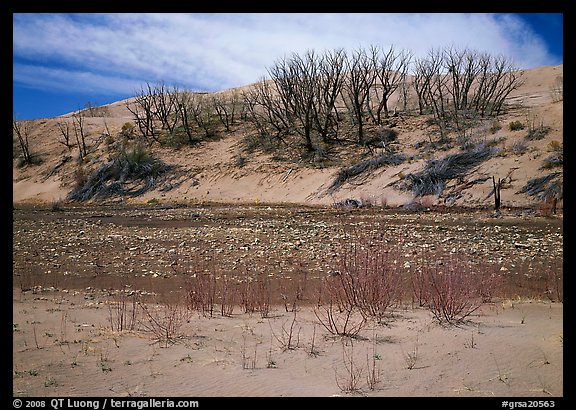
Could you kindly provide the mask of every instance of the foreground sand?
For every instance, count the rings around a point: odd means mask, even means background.
[[[13,288],[13,396],[131,396],[135,397],[280,396],[450,396],[563,397],[563,303],[502,300],[483,306],[462,326],[439,326],[428,310],[407,306],[395,310],[385,324],[367,324],[356,339],[333,337],[318,323],[311,307],[302,307],[296,313],[286,312],[283,306],[274,307],[269,318],[241,313],[237,307],[231,317],[204,317],[194,312],[178,328],[178,338],[172,343],[157,342],[151,331],[111,331],[110,299],[105,293],[65,292],[46,290],[34,293]],[[292,339],[288,340],[291,327]]]

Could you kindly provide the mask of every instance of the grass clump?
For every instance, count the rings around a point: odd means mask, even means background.
[[[542,177],[530,179],[526,184],[518,193],[524,193],[540,200],[545,201],[550,198],[563,199],[563,184],[560,172],[555,172],[542,176]]]
[[[371,159],[365,160],[342,169],[337,173],[336,177],[328,189],[329,194],[336,191],[346,182],[350,179],[356,177],[369,171],[372,171],[378,168],[391,165],[393,166],[401,164],[408,159],[408,156],[401,154],[383,154]]]
[[[516,131],[521,130],[525,128],[525,125],[520,121],[513,121],[509,123],[509,127],[510,131]]]
[[[86,201],[92,199],[105,199],[119,195],[139,196],[155,186],[158,178],[172,168],[168,165],[151,155],[142,144],[138,144],[130,149],[123,148],[119,154],[110,162],[103,165],[88,177],[68,195],[68,199],[74,201]]]
[[[478,165],[487,160],[498,151],[495,147],[483,146],[471,151],[448,155],[442,159],[434,160],[429,160],[422,171],[417,173],[413,173],[406,175],[401,184],[401,189],[412,191],[416,197],[421,197],[427,195],[440,195],[443,191],[446,185],[446,181],[465,175]]]
[[[532,128],[529,131],[525,137],[525,139],[530,141],[539,140],[543,139],[551,130],[551,127],[542,125],[540,125],[540,126]]]

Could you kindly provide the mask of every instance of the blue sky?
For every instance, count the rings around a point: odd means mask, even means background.
[[[302,53],[310,49],[320,52],[337,48],[351,50],[372,45],[409,50],[417,57],[423,57],[432,48],[445,47],[468,48],[506,56],[512,59],[518,68],[563,64],[563,15],[558,13],[518,14],[454,13],[383,13],[350,14],[340,13],[246,13],[189,14],[173,13],[147,14],[136,13],[78,14],[17,14],[13,16],[13,114],[18,119],[45,118],[69,113],[90,103],[100,105],[134,96],[143,84],[160,82],[196,91],[215,91],[249,84],[263,77],[276,60],[293,52]]]

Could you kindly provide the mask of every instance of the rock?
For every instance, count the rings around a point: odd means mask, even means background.
[[[530,244],[526,244],[518,242],[514,242],[514,246],[517,248],[528,249],[532,246]]]

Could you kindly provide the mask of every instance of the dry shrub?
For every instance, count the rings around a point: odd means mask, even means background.
[[[267,318],[270,312],[272,299],[272,293],[270,281],[265,275],[257,273],[253,275],[246,273],[246,279],[239,284],[238,293],[240,300],[240,305],[245,313],[250,313],[259,312],[262,318]]]
[[[117,294],[115,298],[109,306],[109,321],[112,331],[136,330],[135,329],[137,323],[138,311],[139,296],[135,291],[122,289]]]
[[[177,303],[166,303],[159,305],[150,305],[139,303],[140,309],[143,313],[143,317],[139,320],[142,329],[152,334],[155,340],[159,343],[163,343],[167,346],[176,342],[178,338],[182,337],[180,330],[181,326],[189,320],[189,312],[184,305]]]
[[[278,341],[280,345],[283,350],[292,350],[298,347],[300,342],[300,338],[301,326],[298,325],[298,329],[295,333],[295,327],[297,323],[297,311],[294,309],[292,321],[291,321],[289,326],[287,326],[288,320],[282,324],[280,332],[275,332],[269,320],[270,329],[273,336]]]
[[[381,243],[374,243],[372,239],[359,232],[350,232],[340,247],[339,257],[332,276],[325,278],[322,284],[317,306],[315,310],[316,316],[322,325],[331,333],[341,335],[356,335],[362,328],[368,319],[374,319],[381,323],[388,310],[402,299],[403,276],[398,263],[399,255],[398,248],[392,249],[386,247]]]
[[[231,316],[233,312],[236,301],[236,290],[237,286],[235,282],[230,278],[226,275],[222,275],[217,283],[217,296],[220,304],[221,312],[221,316]]]
[[[353,303],[349,293],[352,278],[348,275],[338,275],[330,277],[324,279],[319,290],[318,302],[314,309],[314,313],[320,324],[330,333],[334,335],[354,337],[362,330],[366,323],[366,319],[360,312],[359,308]]]
[[[454,324],[462,321],[480,307],[485,296],[481,293],[482,286],[485,282],[483,275],[475,273],[471,266],[456,257],[450,256],[447,261],[441,264],[437,263],[430,263],[423,268],[429,290],[427,295],[426,306],[440,323]]]
[[[400,256],[398,248],[392,248],[381,243],[374,243],[372,239],[358,232],[352,232],[349,239],[341,246],[340,257],[338,262],[339,282],[349,303],[358,307],[363,316],[381,321],[388,310],[402,298],[402,275],[398,261]]]
[[[361,366],[357,365],[354,356],[354,344],[353,340],[345,341],[347,340],[342,340],[342,360],[345,369],[344,374],[340,376],[336,372],[336,383],[342,392],[351,393],[360,390],[360,384],[364,370]],[[349,344],[349,349],[345,348]]]
[[[202,272],[193,274],[186,282],[186,290],[187,304],[190,310],[194,310],[200,312],[205,316],[213,316],[216,299],[216,276],[214,271],[207,273]]]

